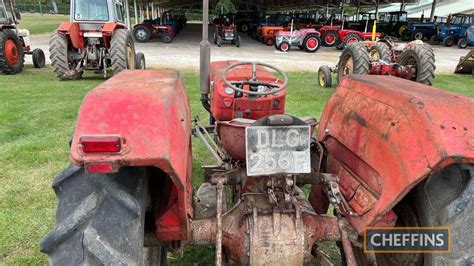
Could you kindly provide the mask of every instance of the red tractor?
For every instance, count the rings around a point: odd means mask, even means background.
[[[45,57],[44,52],[40,49],[31,50],[29,42],[29,31],[24,29],[18,29],[17,25],[19,19],[21,19],[20,13],[15,9],[12,0],[0,0],[0,71],[6,74],[16,74],[22,71],[24,64],[24,54],[32,55],[32,60],[35,68],[42,68],[45,64]]]
[[[414,81],[428,85],[432,85],[435,69],[435,57],[431,46],[420,41],[413,41],[407,44],[396,44],[389,40],[357,42],[353,43],[345,48],[341,55],[337,66],[331,68],[326,65],[320,67],[318,73],[318,82],[321,87],[332,87],[332,77],[331,73],[337,73],[337,81],[340,82],[343,76],[351,74],[390,75]]]
[[[372,37],[372,31],[371,33],[368,28],[369,22],[368,18],[365,22],[365,32],[349,29],[344,29],[344,20],[342,27],[336,26],[328,26],[332,28],[327,28],[323,27],[323,31],[321,33],[322,38],[323,42],[326,46],[335,46],[342,51],[346,45],[353,42],[358,42],[366,40],[370,40]],[[378,32],[376,32],[375,37],[380,39],[381,34]]]
[[[169,25],[161,25],[159,18],[154,20],[145,20],[143,23],[135,25],[133,32],[135,40],[141,43],[145,43],[154,37],[160,38],[165,43],[171,43],[175,35],[174,31],[173,26]]]
[[[229,18],[225,16],[224,15],[220,21],[219,19],[220,22],[215,25],[214,42],[218,47],[221,47],[223,43],[230,43],[235,46],[240,48],[241,44],[241,38],[238,33],[236,25],[233,23],[231,23]]]
[[[280,31],[276,33],[275,44],[275,48],[283,52],[288,52],[291,46],[297,46],[300,50],[304,50],[306,52],[313,53],[320,49],[321,41],[319,32],[314,29],[310,28],[307,29],[293,30],[293,28],[289,31]]]
[[[339,241],[347,264],[410,265],[432,264],[436,261],[468,264],[474,242],[473,220],[474,158],[471,117],[472,99],[410,81],[387,76],[351,75],[344,77],[325,108],[319,121],[311,117],[299,118],[285,113],[288,78],[281,70],[266,64],[228,61],[210,63],[208,36],[208,3],[204,0],[203,39],[201,46],[201,102],[211,117],[209,125],[191,117],[189,100],[179,73],[167,70],[123,71],[88,93],[81,106],[70,150],[73,165],[54,179],[53,188],[59,200],[55,227],[41,242],[41,251],[48,254],[51,265],[102,264],[109,265],[132,264],[166,264],[166,250],[177,253],[188,245],[215,245],[216,265],[221,266],[226,259],[230,264],[262,265],[301,265],[314,259],[324,260],[327,256],[319,249],[321,240]],[[427,227],[452,226],[449,254],[375,254],[363,252],[363,237],[366,227],[423,226]],[[203,181],[193,194],[193,178],[192,135],[201,140],[216,164],[204,166]],[[309,198],[302,190],[303,185],[311,185]],[[336,215],[328,215],[330,203]]]
[[[50,56],[52,68],[59,80],[69,80],[80,79],[85,70],[92,70],[96,73],[101,73],[106,77],[108,68],[112,69],[114,75],[125,69],[145,69],[145,59],[143,53],[135,53],[135,48],[132,36],[126,28],[125,3],[121,0],[77,0],[71,2],[71,11],[70,22],[66,22],[62,23],[51,37],[50,42]]]

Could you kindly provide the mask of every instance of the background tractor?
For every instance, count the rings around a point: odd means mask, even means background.
[[[22,71],[24,64],[24,54],[32,55],[32,60],[35,68],[42,68],[45,64],[45,57],[44,52],[40,49],[31,50],[29,39],[29,31],[25,29],[17,29],[18,20],[22,18],[20,14],[14,7],[12,0],[0,0],[0,71],[6,74],[16,74]]]
[[[296,46],[298,47],[306,52],[311,52],[311,53],[315,52],[319,49],[321,45],[321,41],[319,32],[314,29],[310,28],[297,30],[293,30],[293,26],[290,31],[279,31],[276,35],[275,48],[281,51],[286,52],[290,50],[291,46]]]
[[[318,71],[318,82],[321,87],[332,87],[332,78],[331,73],[337,73],[337,82],[339,83],[344,76],[351,74],[390,75],[418,82],[427,85],[431,85],[434,78],[435,64],[435,57],[431,46],[420,41],[413,41],[407,44],[397,44],[387,39],[379,41],[374,41],[356,42],[349,45],[344,49],[336,66],[332,68],[326,65],[321,66]]]
[[[222,19],[218,20],[221,22],[215,24],[214,43],[215,44],[219,47],[221,47],[223,43],[232,43],[230,44],[237,46],[235,47],[240,47],[241,43],[241,38],[238,33],[237,31],[237,27],[232,20],[232,22],[231,22],[229,17],[223,15]]]
[[[143,21],[143,23],[135,25],[133,31],[134,37],[137,42],[143,43],[147,42],[154,37],[160,38],[165,43],[171,43],[175,35],[174,31],[172,26],[168,25],[162,25],[160,18],[152,20],[147,20]]]
[[[458,48],[464,49],[468,47],[470,45],[474,45],[474,25],[471,25],[466,31],[466,32],[465,36],[459,39],[457,44]]]
[[[50,56],[52,68],[59,80],[72,80],[81,78],[84,70],[92,70],[96,73],[102,73],[106,78],[108,67],[112,69],[114,75],[125,69],[140,69],[144,68],[144,55],[141,53],[136,54],[133,39],[131,34],[126,28],[125,6],[122,0],[77,0],[71,2],[70,8],[70,22],[65,22],[60,25],[50,39]]]
[[[430,37],[430,43],[434,44],[438,44],[440,41],[445,46],[449,47],[455,45],[459,39],[465,36],[468,29],[474,22],[474,14],[455,14],[448,17],[448,22],[440,24],[439,31],[438,35]]]

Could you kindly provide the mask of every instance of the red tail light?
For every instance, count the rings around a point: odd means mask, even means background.
[[[116,153],[121,151],[122,145],[121,138],[118,136],[84,136],[80,138],[80,142],[82,145],[82,149],[84,153],[101,153],[103,152]]]

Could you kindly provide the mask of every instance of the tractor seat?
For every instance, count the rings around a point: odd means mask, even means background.
[[[242,118],[235,118],[229,121],[218,121],[216,126],[217,132],[223,146],[226,151],[232,158],[240,160],[245,162],[245,154],[246,156],[245,148],[245,128],[255,123],[257,120]],[[310,117],[304,117],[299,119],[301,120],[311,127],[311,135],[313,134],[315,127],[318,123],[317,119]]]

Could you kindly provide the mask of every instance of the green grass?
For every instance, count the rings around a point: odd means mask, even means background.
[[[47,263],[47,258],[39,252],[39,240],[53,227],[55,215],[56,201],[51,185],[52,178],[69,164],[68,153],[68,142],[73,132],[77,111],[84,95],[103,80],[99,75],[87,74],[81,81],[61,82],[57,81],[49,68],[39,70],[27,66],[22,74],[11,76],[0,75],[0,98],[3,102],[0,106],[0,239],[0,265],[42,265]],[[316,73],[289,73],[290,83],[290,90],[287,101],[287,112],[297,116],[310,116],[319,117],[327,100],[331,95],[334,89],[323,90],[316,86]],[[169,258],[171,264],[213,264],[213,248],[190,247],[181,255]],[[474,97],[473,80],[470,76],[440,76],[436,78],[435,86]],[[190,98],[192,114],[207,117],[199,101],[198,74],[194,72],[183,72],[182,76]],[[202,181],[200,165],[212,162],[203,147],[195,141],[193,149],[194,187]],[[334,245],[327,245],[328,252],[334,256],[338,256]]]
[[[48,34],[52,33],[56,29],[57,29],[60,23],[64,22],[69,20],[69,16],[63,15],[58,15],[46,14],[42,15],[38,13],[22,13],[22,18],[19,22],[19,28],[24,28],[29,30],[31,35],[42,34]]]

